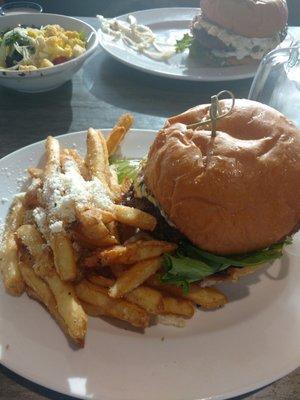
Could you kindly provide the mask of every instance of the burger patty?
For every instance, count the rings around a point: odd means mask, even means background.
[[[155,230],[151,234],[156,238],[160,240],[164,240],[177,243],[183,240],[184,236],[175,228],[170,226],[163,216],[158,208],[145,197],[140,198],[134,197],[134,190],[135,189],[131,188],[124,198],[122,204],[132,207],[137,208],[154,216],[157,220],[157,224]]]
[[[227,46],[218,38],[209,34],[202,28],[196,28],[192,27],[192,34],[195,39],[200,42],[201,46],[205,47],[205,48],[217,50],[222,51],[231,51],[234,49],[230,46]]]
[[[195,39],[199,41],[202,46],[207,48],[222,51],[232,51],[235,49],[231,46],[228,46],[223,42],[218,37],[210,35],[204,28],[195,27],[195,23],[197,22],[198,16],[196,16],[192,22],[191,31],[192,34]]]

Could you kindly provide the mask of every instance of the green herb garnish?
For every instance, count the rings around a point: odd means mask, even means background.
[[[136,179],[140,163],[140,159],[116,159],[112,158],[110,161],[111,164],[115,166],[117,173],[119,183],[123,182],[125,178],[128,178],[134,181]]]
[[[176,46],[175,44],[176,52],[179,53],[183,52],[187,49],[189,49],[193,42],[193,37],[187,33],[185,33],[182,39],[176,41]]]
[[[175,255],[164,254],[164,265],[166,272],[161,278],[164,283],[174,284],[178,287],[181,286],[185,294],[188,292],[190,283],[199,281],[211,275],[226,270],[229,266],[241,267],[250,266],[255,267],[264,263],[273,261],[282,256],[283,246],[291,243],[290,237],[283,242],[273,245],[266,249],[242,255],[227,257],[218,256],[200,249],[189,243],[181,243]]]
[[[85,32],[81,31],[79,32],[77,33],[79,33],[79,37],[81,41],[86,42],[86,36]]]
[[[4,44],[7,46],[11,46],[15,44],[17,44],[20,46],[26,46],[30,45],[30,41],[26,36],[22,35],[17,31],[15,31],[13,30],[4,40]]]

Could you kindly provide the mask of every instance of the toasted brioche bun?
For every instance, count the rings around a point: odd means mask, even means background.
[[[285,0],[201,0],[200,5],[204,17],[214,23],[239,35],[250,37],[255,37],[259,38],[270,37],[279,32],[286,26],[288,19],[288,8]]]
[[[159,132],[149,152],[147,163],[144,170],[144,180],[148,190],[154,196],[169,219],[191,242],[203,249],[221,255],[239,254],[266,248],[298,230],[300,223],[300,131],[280,113],[265,105],[248,100],[240,99],[236,103],[232,114],[217,122],[217,137],[212,140],[210,131],[201,129],[188,129],[185,125],[197,122],[207,115],[209,105],[198,106],[168,120],[164,129]],[[222,106],[229,106],[229,101],[223,100]]]

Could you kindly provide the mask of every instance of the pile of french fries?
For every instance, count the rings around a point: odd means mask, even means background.
[[[109,157],[115,153],[119,145],[132,125],[133,119],[131,115],[125,114],[119,120],[105,140],[101,132],[90,128],[87,133],[86,155],[84,159],[75,149],[61,149],[57,140],[51,136],[47,138],[45,146],[46,163],[43,169],[31,167],[27,171],[33,180],[26,193],[16,196],[8,214],[2,243],[0,267],[5,288],[11,295],[20,296],[24,291],[32,298],[40,302],[58,323],[70,339],[83,347],[87,328],[88,316],[109,316],[126,322],[137,328],[144,329],[154,322],[156,316],[171,316],[175,318],[192,318],[196,305],[206,309],[220,307],[227,302],[226,296],[214,288],[202,288],[196,284],[192,284],[188,294],[184,295],[182,290],[172,285],[162,284],[160,277],[162,272],[162,257],[164,253],[173,252],[176,248],[176,244],[154,240],[142,231],[152,232],[157,222],[154,217],[140,210],[121,205],[122,193],[126,192],[130,183],[126,179],[120,186],[113,166],[109,166]],[[75,203],[71,205],[75,217],[73,221],[58,221],[46,198],[42,195],[45,190],[54,190],[50,183],[59,174],[65,174],[67,165],[71,160],[75,175],[86,182],[96,180],[100,181],[111,201],[112,206],[109,210],[100,208],[91,202]],[[44,218],[42,227],[33,217],[38,210],[42,210]],[[49,227],[62,222],[62,229],[54,230]],[[48,193],[50,200],[56,193]]]

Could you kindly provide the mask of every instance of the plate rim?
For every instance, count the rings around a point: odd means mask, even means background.
[[[199,76],[191,75],[183,75],[173,74],[166,72],[150,69],[145,66],[137,65],[119,56],[109,49],[103,42],[101,36],[102,32],[100,28],[97,31],[98,41],[101,48],[104,51],[112,57],[127,66],[146,73],[164,78],[167,78],[176,80],[198,82],[223,82],[239,80],[250,79],[254,77],[256,73],[258,66],[254,66],[255,70],[251,72],[238,75],[231,75],[230,77],[216,76],[213,78],[207,78]],[[154,8],[127,13],[115,17],[113,18],[119,19],[127,17],[129,15],[138,16],[138,14],[143,14],[155,11],[155,12],[162,11],[170,11],[170,9],[180,11],[184,10],[191,11],[197,11],[201,9],[198,7],[164,7],[160,8]],[[231,67],[222,67],[221,69],[227,68],[228,69],[232,68],[236,68],[236,65]]]
[[[234,390],[210,397],[209,400],[224,400],[258,390],[274,382],[296,370],[300,366],[299,362],[295,361],[295,366],[293,362],[287,366],[275,375],[273,375],[262,380],[255,381],[241,388],[238,388]],[[0,360],[0,364],[17,375],[22,377],[28,381],[39,386],[53,391],[59,393],[81,399],[90,399],[89,395],[78,395],[70,392],[59,386],[54,387],[48,379],[48,373],[42,377],[31,378],[34,374],[30,377],[25,370],[20,372],[14,362],[10,366],[10,362]],[[33,146],[42,144],[46,140],[43,139],[27,145],[12,152],[6,155],[0,159],[0,163],[5,162],[9,157],[16,156],[20,152]],[[83,135],[88,131],[83,130],[81,131],[71,132],[55,136],[55,138],[62,138]],[[145,129],[137,128],[131,130],[132,134],[138,134],[140,131],[154,136],[157,131],[152,129]],[[102,128],[101,130],[105,135],[113,128]],[[204,400],[204,398],[193,397],[187,400]],[[101,400],[110,400],[106,397],[103,397],[100,393]],[[95,395],[98,396],[97,392]],[[95,397],[95,399],[99,397]]]

